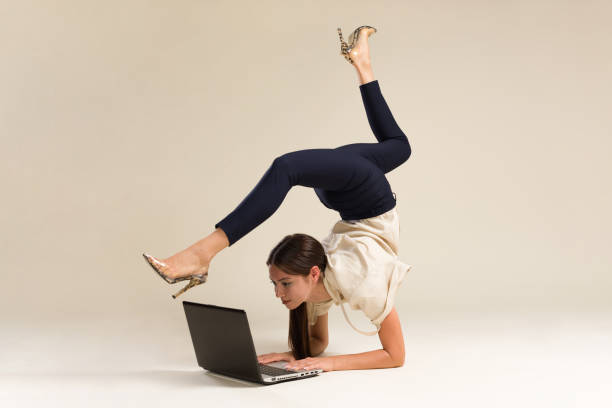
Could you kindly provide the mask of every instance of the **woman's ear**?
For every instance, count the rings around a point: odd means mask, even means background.
[[[312,276],[316,284],[320,278],[321,273],[319,267],[315,265],[315,266],[312,267],[310,271],[310,276]]]

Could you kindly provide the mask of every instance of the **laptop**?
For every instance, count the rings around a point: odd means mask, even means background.
[[[321,369],[303,370],[295,371],[259,363],[252,338],[250,328],[245,310],[236,309],[187,301],[182,301],[197,361],[199,366],[209,371],[244,380],[268,385],[281,382],[302,379],[315,376],[324,371]]]

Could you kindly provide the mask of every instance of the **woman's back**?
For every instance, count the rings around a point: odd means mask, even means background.
[[[364,332],[354,327],[343,308],[343,311],[348,322],[354,329],[363,334],[372,335],[377,333],[383,320],[393,308],[396,292],[412,266],[399,261],[399,236],[400,226],[397,208],[394,208],[376,217],[352,221],[339,220],[328,235],[320,242],[325,249],[328,262],[324,272],[323,282],[334,303],[341,305],[347,302],[353,310],[361,310],[378,329],[373,332]],[[311,324],[316,323],[316,316],[326,313],[332,302],[326,301],[319,304],[309,305]]]

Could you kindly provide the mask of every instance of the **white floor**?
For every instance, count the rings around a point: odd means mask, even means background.
[[[612,321],[610,313],[598,314],[585,312],[570,315],[558,313],[505,316],[439,315],[427,317],[404,317],[402,324],[406,341],[407,358],[404,367],[392,369],[327,372],[317,377],[267,386],[245,382],[210,373],[198,367],[184,320],[167,325],[155,320],[122,321],[108,320],[29,326],[3,325],[1,343],[0,406],[5,407],[24,407],[181,406],[243,406],[246,402],[255,407],[370,406],[459,407],[611,407],[612,402]],[[353,332],[341,319],[333,322],[330,345],[325,355],[356,353],[379,348],[378,337],[365,337]],[[251,324],[258,354],[286,350],[286,331]]]

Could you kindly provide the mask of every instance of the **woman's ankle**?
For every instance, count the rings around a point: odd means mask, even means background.
[[[372,81],[375,79],[374,76],[371,66],[369,62],[363,62],[358,64],[356,62],[355,67],[359,76],[360,84],[364,84]]]
[[[216,228],[209,236],[211,240],[211,244],[210,247],[211,251],[211,255],[210,260],[219,252],[229,246],[229,240],[225,232],[220,228]]]
[[[229,241],[226,234],[222,229],[218,228],[210,234],[190,247],[190,248],[200,259],[201,264],[204,265],[209,264],[211,261],[220,251],[229,246]]]

